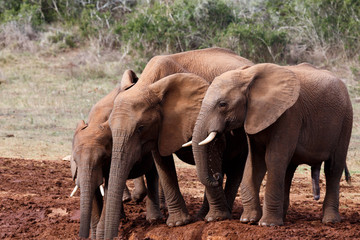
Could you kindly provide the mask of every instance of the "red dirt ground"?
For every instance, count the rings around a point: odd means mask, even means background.
[[[152,224],[147,223],[145,219],[145,203],[136,204],[131,202],[125,205],[127,219],[122,222],[119,234],[119,239],[258,239],[360,239],[360,183],[360,175],[352,175],[353,185],[349,186],[343,179],[341,183],[340,212],[343,220],[340,224],[322,225],[321,220],[321,211],[325,186],[324,181],[321,182],[322,194],[320,201],[313,200],[311,192],[310,173],[306,171],[295,175],[291,192],[291,205],[289,209],[285,225],[280,227],[264,227],[242,224],[238,220],[242,210],[240,198],[236,199],[233,214],[233,220],[210,223],[199,221],[185,226],[174,228],[167,227],[164,221]],[[79,221],[79,192],[72,198],[68,197],[74,186],[71,177],[69,162],[57,161],[37,161],[17,159],[0,159],[0,239],[78,239]],[[203,188],[196,178],[196,172],[194,168],[178,168],[180,186],[191,215],[194,216],[201,205]]]

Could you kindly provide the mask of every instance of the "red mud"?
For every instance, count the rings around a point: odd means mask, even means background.
[[[152,224],[147,223],[145,219],[145,204],[126,203],[125,208],[127,219],[122,222],[119,234],[119,239],[258,239],[360,239],[360,184],[360,175],[353,175],[353,185],[349,187],[343,179],[341,183],[340,212],[343,220],[340,224],[325,225],[321,224],[321,210],[325,187],[324,180],[321,184],[321,201],[313,201],[311,191],[310,173],[305,171],[305,173],[296,174],[294,179],[290,197],[291,201],[285,225],[280,227],[264,227],[242,224],[238,220],[242,210],[240,198],[236,199],[233,214],[233,220],[210,223],[199,221],[182,227],[170,228],[166,226],[165,221]],[[69,163],[57,161],[36,161],[16,159],[0,159],[0,239],[78,239],[79,221],[79,192],[72,198],[68,197],[74,186],[71,177]],[[195,168],[178,168],[180,186],[192,217],[200,207],[202,200],[201,195],[202,187],[197,180]]]

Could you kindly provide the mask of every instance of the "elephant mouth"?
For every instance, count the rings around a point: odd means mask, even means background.
[[[76,183],[74,188],[70,195],[70,197],[73,197],[79,188],[79,185],[77,181],[77,177],[75,180],[75,184]],[[104,196],[105,194],[105,192],[103,184],[101,184],[97,187],[99,187],[101,195]]]

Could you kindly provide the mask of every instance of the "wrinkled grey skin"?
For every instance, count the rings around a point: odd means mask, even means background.
[[[152,151],[164,192],[169,214],[167,221],[168,226],[179,226],[191,221],[178,185],[174,162],[171,154],[175,152],[183,161],[193,163],[191,149],[181,149],[181,145],[188,141],[191,137],[193,128],[201,101],[190,101],[185,104],[177,98],[172,99],[173,107],[167,108],[171,97],[169,92],[175,92],[180,98],[183,94],[179,92],[185,89],[190,90],[199,86],[198,84],[185,87],[187,80],[183,84],[176,87],[160,89],[160,84],[172,85],[168,80],[173,77],[191,73],[203,79],[209,83],[217,76],[225,71],[253,63],[238,56],[229,50],[214,48],[163,56],[155,56],[146,66],[137,84],[124,95],[120,95],[116,98],[113,110],[110,117],[110,124],[114,141],[109,184],[111,195],[108,196],[105,226],[105,237],[110,239],[117,236],[120,220],[122,192],[128,173],[125,169],[130,169],[132,165],[139,161],[142,155]],[[185,119],[180,124],[175,123],[165,131],[168,114],[171,109],[188,105],[197,104],[196,111],[192,109],[190,114],[187,110],[178,116],[171,118],[171,122],[176,122],[183,118]],[[223,190],[219,188],[207,190],[207,196],[211,195],[210,205],[217,201],[216,206],[229,209]],[[170,114],[177,114],[174,109]],[[196,95],[196,90],[191,96]],[[163,135],[169,136],[163,139]],[[193,75],[191,81],[195,80]],[[191,156],[188,158],[182,155]],[[219,168],[223,166],[213,166]]]
[[[249,156],[247,160],[241,185],[241,193],[244,210],[240,220],[245,223],[259,222],[261,226],[282,225],[289,205],[289,192],[294,172],[299,164],[307,164],[318,168],[325,161],[326,193],[323,206],[323,223],[337,222],[341,220],[339,213],[339,182],[346,163],[346,156],[352,128],[352,107],[346,87],[343,82],[327,71],[320,70],[308,64],[282,67],[274,64],[259,64],[225,73],[215,79],[208,89],[204,98],[196,126],[202,126],[200,131],[204,131],[203,135],[207,136],[210,132],[215,132],[218,137],[231,130],[244,126],[247,135],[249,147]],[[218,182],[207,169],[208,159],[203,159],[203,169],[198,170],[200,182],[208,186],[218,186]],[[261,183],[266,172],[268,173],[263,210],[260,206],[259,191]],[[193,141],[193,149],[196,143],[201,140]]]
[[[79,122],[74,135],[71,160],[71,167],[73,179],[76,179],[76,183],[80,188],[80,208],[81,212],[80,223],[80,237],[88,238],[89,234],[89,228],[91,228],[91,238],[102,238],[104,233],[104,221],[105,207],[103,204],[103,200],[99,188],[105,178],[105,197],[106,199],[110,166],[112,145],[112,136],[107,121],[112,109],[114,100],[117,95],[134,84],[134,82],[130,82],[123,79],[122,84],[117,87],[93,106],[89,114],[87,125],[83,120]],[[132,196],[125,194],[129,192],[126,187],[123,201],[129,201],[131,196],[135,201],[141,201],[145,196],[147,192],[144,182],[143,177],[139,176],[134,182],[135,187]],[[150,180],[148,178],[148,185],[157,185],[157,176],[155,171],[155,176],[154,181],[149,184]],[[152,191],[158,191],[153,187]],[[126,72],[125,75],[130,74],[130,72]]]

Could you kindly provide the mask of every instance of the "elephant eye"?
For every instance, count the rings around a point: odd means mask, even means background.
[[[141,125],[139,127],[138,125],[137,131],[140,133],[143,131],[144,127],[145,126]]]
[[[224,101],[220,101],[219,103],[219,107],[223,108],[227,106],[228,104]]]

